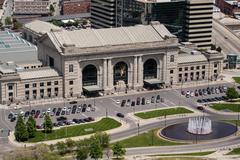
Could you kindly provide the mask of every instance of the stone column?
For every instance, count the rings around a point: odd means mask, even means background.
[[[161,56],[159,60],[158,70],[157,77],[158,79],[163,81],[163,73],[162,75],[163,71],[163,61]]]
[[[139,57],[135,56],[134,57],[133,70],[133,87],[135,88],[137,86],[138,80],[138,65],[137,67],[138,64],[138,60],[137,62],[138,59],[137,58]]]
[[[165,83],[169,83],[169,81],[167,75],[167,56],[165,53],[163,57],[162,70],[162,78]]]
[[[82,69],[80,63],[79,64],[79,93],[81,96],[82,92],[82,86],[83,88],[82,79]],[[65,91],[66,93],[66,90]]]
[[[108,70],[107,63],[107,59],[103,59],[103,89],[105,90],[106,89],[108,84],[107,81],[108,81],[107,78],[108,74],[107,76],[108,71],[106,70]]]
[[[108,79],[108,88],[111,90],[113,87],[113,71],[112,60],[110,59],[108,59],[108,65],[107,63],[108,67],[108,77],[107,75]]]
[[[142,56],[139,56],[138,59],[138,83],[141,88],[143,85],[143,67]]]

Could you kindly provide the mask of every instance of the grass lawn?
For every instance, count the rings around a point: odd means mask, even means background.
[[[211,154],[215,152],[216,151],[210,151],[208,152],[196,152],[192,153],[178,154],[163,154],[157,156],[203,156]]]
[[[218,111],[225,110],[229,110],[233,112],[238,112],[239,111],[240,113],[240,104],[230,104],[218,103],[220,104],[217,103],[215,104],[211,104],[210,107],[216,110],[220,110]]]
[[[46,134],[46,138],[44,133],[41,131],[37,131],[36,135],[35,137],[28,140],[28,142],[38,142],[46,140],[51,140],[63,138],[78,136],[90,134],[100,131],[104,131],[119,127],[122,124],[113,119],[109,118],[104,118],[100,120],[100,121],[92,123],[87,124],[77,125],[66,127],[65,127],[51,131],[53,132],[51,133]]]
[[[152,160],[206,160],[206,158],[202,158],[188,157],[165,157],[161,158],[157,158]]]
[[[125,148],[141,147],[156,146],[163,146],[176,145],[180,145],[184,143],[179,143],[168,141],[158,137],[157,135],[157,131],[160,129],[156,129],[154,130],[148,131],[147,133],[143,133],[137,136],[132,137],[125,139],[121,141],[119,141],[124,147]]]
[[[224,120],[224,122],[233,124],[234,125],[238,124],[236,125],[240,126],[240,119],[239,121],[237,120]]]
[[[181,107],[176,107],[178,108],[162,109],[156,110],[145,112],[140,112],[135,114],[135,116],[139,117],[143,119],[148,119],[152,118],[159,117],[166,115],[166,116],[169,115],[181,114],[188,113],[193,113],[193,112],[185,108]]]
[[[240,148],[236,148],[234,149],[230,152],[226,155],[239,155],[240,153]]]
[[[233,77],[233,79],[234,79],[236,83],[240,84],[240,77]]]

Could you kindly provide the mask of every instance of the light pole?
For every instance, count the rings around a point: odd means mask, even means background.
[[[140,128],[139,119],[137,123],[137,128],[138,134],[139,136],[139,130]]]

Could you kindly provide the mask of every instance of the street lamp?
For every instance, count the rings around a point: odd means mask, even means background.
[[[139,136],[139,130],[140,128],[139,119],[137,123],[138,134]]]

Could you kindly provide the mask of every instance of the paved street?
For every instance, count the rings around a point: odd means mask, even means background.
[[[173,89],[169,90],[160,90],[151,92],[147,92],[131,95],[127,95],[117,96],[110,98],[100,98],[79,100],[77,104],[73,105],[87,104],[91,104],[92,106],[96,105],[96,110],[94,111],[87,112],[75,114],[67,115],[68,119],[78,118],[82,118],[90,116],[95,117],[99,117],[108,115],[112,116],[116,116],[116,113],[120,112],[126,115],[123,121],[127,122],[130,126],[129,129],[119,132],[111,134],[111,139],[114,141],[128,137],[134,135],[138,134],[138,129],[137,124],[138,122],[128,117],[128,113],[136,112],[146,110],[152,109],[161,108],[172,106],[187,106],[196,109],[197,104],[196,101],[199,97],[186,98],[186,97],[181,95],[181,90],[182,89]],[[128,99],[136,101],[137,97],[144,97],[148,100],[151,100],[151,96],[155,96],[160,95],[164,100],[164,102],[141,105],[133,107],[122,107],[115,102],[118,100],[128,100]],[[0,128],[3,128],[12,130],[14,129],[15,123],[9,121],[7,117],[10,111],[17,112],[13,109],[9,110],[0,109],[1,118],[0,123]],[[162,128],[165,124],[165,120],[164,119],[148,124],[140,124],[139,130],[141,134],[142,133],[154,128]],[[50,107],[52,108],[56,107],[73,106],[68,102],[63,103],[47,105],[31,106],[22,108],[23,111],[34,109],[46,110]],[[211,116],[211,120],[233,119],[237,119],[237,115],[233,116],[232,115],[218,114],[214,113],[210,110],[206,110],[205,113],[206,116]],[[128,155],[132,155],[137,153],[154,153],[159,151],[159,147],[154,147],[150,152],[147,148],[144,152],[140,149],[129,149],[127,153]],[[180,115],[176,118],[172,119],[166,118],[166,125],[174,124],[175,123],[186,122],[189,118],[182,116],[184,115]],[[193,146],[185,146],[181,151],[187,151],[203,149],[205,145],[195,145]],[[193,91],[200,88],[215,87],[219,85],[206,85],[202,86],[183,88],[182,90],[186,90]],[[211,145],[206,145],[207,146],[220,147],[224,146],[229,143],[236,144],[234,143],[239,141],[228,141],[225,143],[211,143]],[[4,142],[0,145],[4,146],[4,150],[9,150],[12,146],[6,142],[2,141]],[[162,149],[169,152],[172,148],[171,147],[166,147]],[[37,124],[42,123],[42,118],[37,118]],[[235,84],[229,83],[223,85],[232,86]],[[178,151],[182,148],[176,147],[175,151]],[[52,117],[54,122],[56,117]],[[222,96],[224,94],[220,94],[217,96]],[[5,136],[0,136],[1,139]],[[211,96],[215,96],[217,95],[211,95]]]
[[[223,53],[228,54],[232,53],[236,54],[240,54],[240,38],[235,35],[224,27],[223,25],[218,22],[218,20],[213,19],[213,40],[212,38],[213,44],[216,44],[222,48],[223,52]]]

